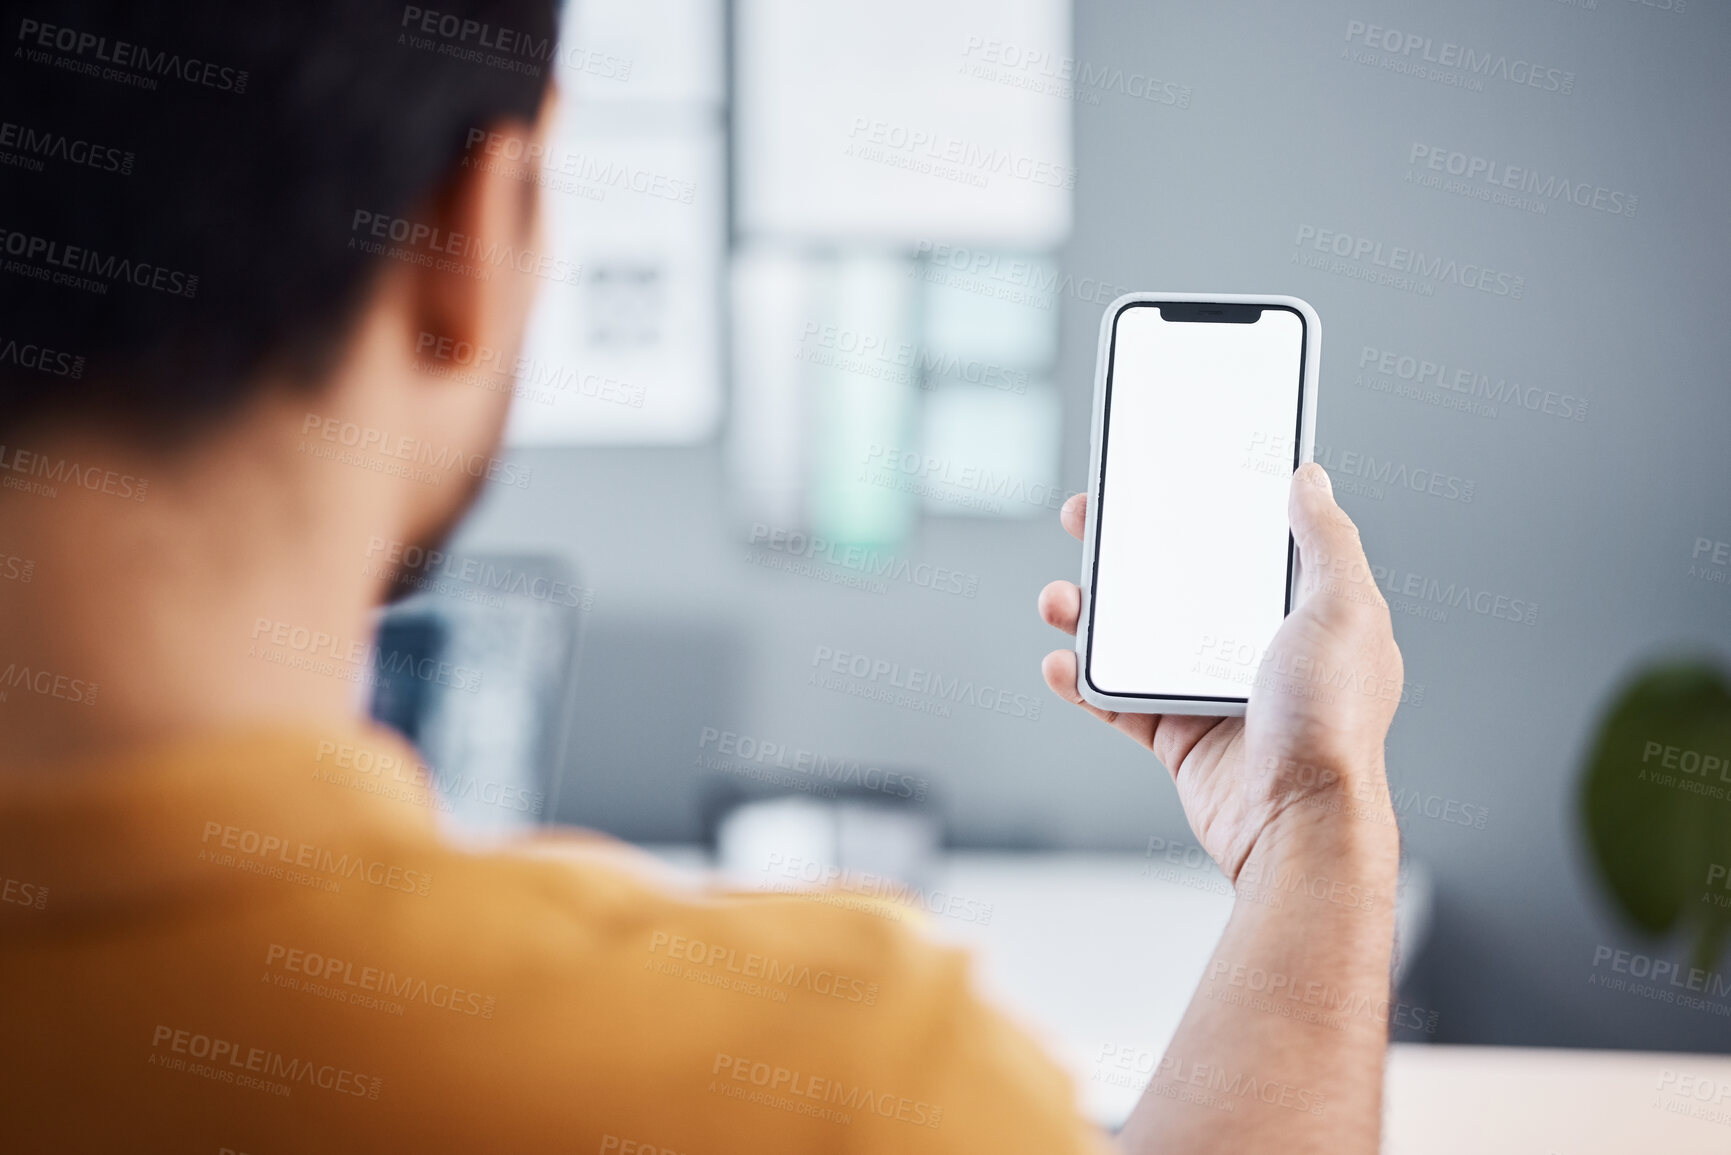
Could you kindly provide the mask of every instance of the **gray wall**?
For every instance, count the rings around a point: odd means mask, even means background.
[[[1316,304],[1326,329],[1318,443],[1378,565],[1537,604],[1531,627],[1454,609],[1442,621],[1398,614],[1395,628],[1423,703],[1397,716],[1388,753],[1396,787],[1483,813],[1483,830],[1417,815],[1403,823],[1407,852],[1435,874],[1439,909],[1422,975],[1445,1041],[1731,1050],[1731,1020],[1588,985],[1599,945],[1682,957],[1682,943],[1653,944],[1627,931],[1598,895],[1575,823],[1576,774],[1597,710],[1638,662],[1678,651],[1731,649],[1731,588],[1687,576],[1695,539],[1731,540],[1731,345],[1727,192],[1731,187],[1731,19],[1719,5],[1690,2],[1682,13],[1634,0],[1413,3],[1080,3],[1077,14],[1076,58],[1188,88],[1187,109],[1102,90],[1098,104],[1077,103],[1078,228],[1064,258],[1068,272],[1134,288],[1293,292]],[[567,552],[596,591],[582,675],[585,691],[560,816],[642,839],[694,838],[700,831],[699,735],[706,726],[924,774],[937,784],[957,843],[1132,849],[1185,830],[1164,772],[1137,748],[1044,695],[1037,663],[1056,639],[1033,615],[1034,594],[1047,579],[1078,573],[1078,548],[1049,518],[1027,523],[928,520],[905,553],[979,577],[973,599],[892,583],[879,595],[749,564],[748,527],[729,512],[719,449],[535,452],[532,487],[490,495],[462,545]],[[1046,702],[1037,721],[966,709],[939,719],[807,684],[818,645],[983,680]],[[1489,158],[1639,199],[1633,217],[1552,201],[1544,215],[1408,182],[1415,143]],[[1568,95],[1487,77],[1480,92],[1342,56],[1351,20],[1425,37],[1574,74]],[[1490,418],[1375,389],[1358,365],[1370,346],[1588,401],[1585,421],[1500,404]],[[1425,277],[1426,294],[1296,263],[1325,255],[1293,243],[1306,225],[1521,277],[1520,300]],[[1065,480],[1081,485],[1098,303],[1064,300]],[[1359,477],[1356,454],[1440,475],[1462,501]]]

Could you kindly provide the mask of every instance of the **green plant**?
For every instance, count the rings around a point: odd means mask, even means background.
[[[1582,777],[1581,812],[1587,838],[1601,876],[1617,906],[1640,928],[1660,936],[1682,925],[1693,930],[1692,966],[1710,971],[1720,955],[1726,931],[1731,928],[1731,689],[1721,671],[1705,663],[1681,662],[1648,668],[1623,689],[1602,722]]]

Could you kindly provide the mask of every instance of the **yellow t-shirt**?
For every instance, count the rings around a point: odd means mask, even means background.
[[[926,943],[893,918],[800,897],[678,892],[627,863],[622,847],[594,836],[542,837],[509,850],[468,851],[441,840],[412,750],[384,731],[326,734],[281,730],[206,736],[90,765],[56,766],[0,777],[0,1149],[10,1152],[336,1153],[561,1151],[633,1155],[810,1152],[1099,1152],[1104,1141],[1076,1115],[1069,1083],[1032,1043],[971,993],[963,956]]]

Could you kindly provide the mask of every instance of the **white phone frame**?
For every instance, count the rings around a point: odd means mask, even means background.
[[[1107,391],[1116,321],[1126,307],[1147,303],[1196,303],[1251,304],[1289,308],[1299,313],[1306,327],[1301,348],[1302,384],[1294,467],[1313,460],[1316,403],[1319,389],[1321,342],[1320,316],[1308,302],[1292,296],[1277,295],[1137,292],[1120,296],[1107,307],[1101,323],[1092,411],[1088,512],[1084,532],[1080,615],[1076,637],[1077,687],[1084,701],[1101,709],[1123,713],[1240,716],[1246,713],[1249,699],[1109,694],[1095,689],[1089,680],[1088,657],[1091,638],[1097,519],[1101,490]],[[1288,535],[1293,560],[1287,592],[1287,613],[1291,609],[1300,581],[1298,556]]]

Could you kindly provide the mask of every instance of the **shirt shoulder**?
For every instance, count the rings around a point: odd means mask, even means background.
[[[911,909],[841,893],[749,894],[701,891],[657,878],[647,861],[602,840],[541,840],[523,852],[471,859],[472,872],[442,868],[441,886],[464,908],[462,951],[501,993],[494,1004],[498,1040],[524,1071],[526,1107],[557,1100],[561,1081],[607,1086],[613,1119],[603,1134],[686,1152],[735,1145],[746,1136],[762,1151],[850,1150],[1056,1153],[1099,1150],[1100,1138],[1078,1115],[1070,1081],[1027,1035],[980,999],[972,984],[967,956],[926,939]]]

